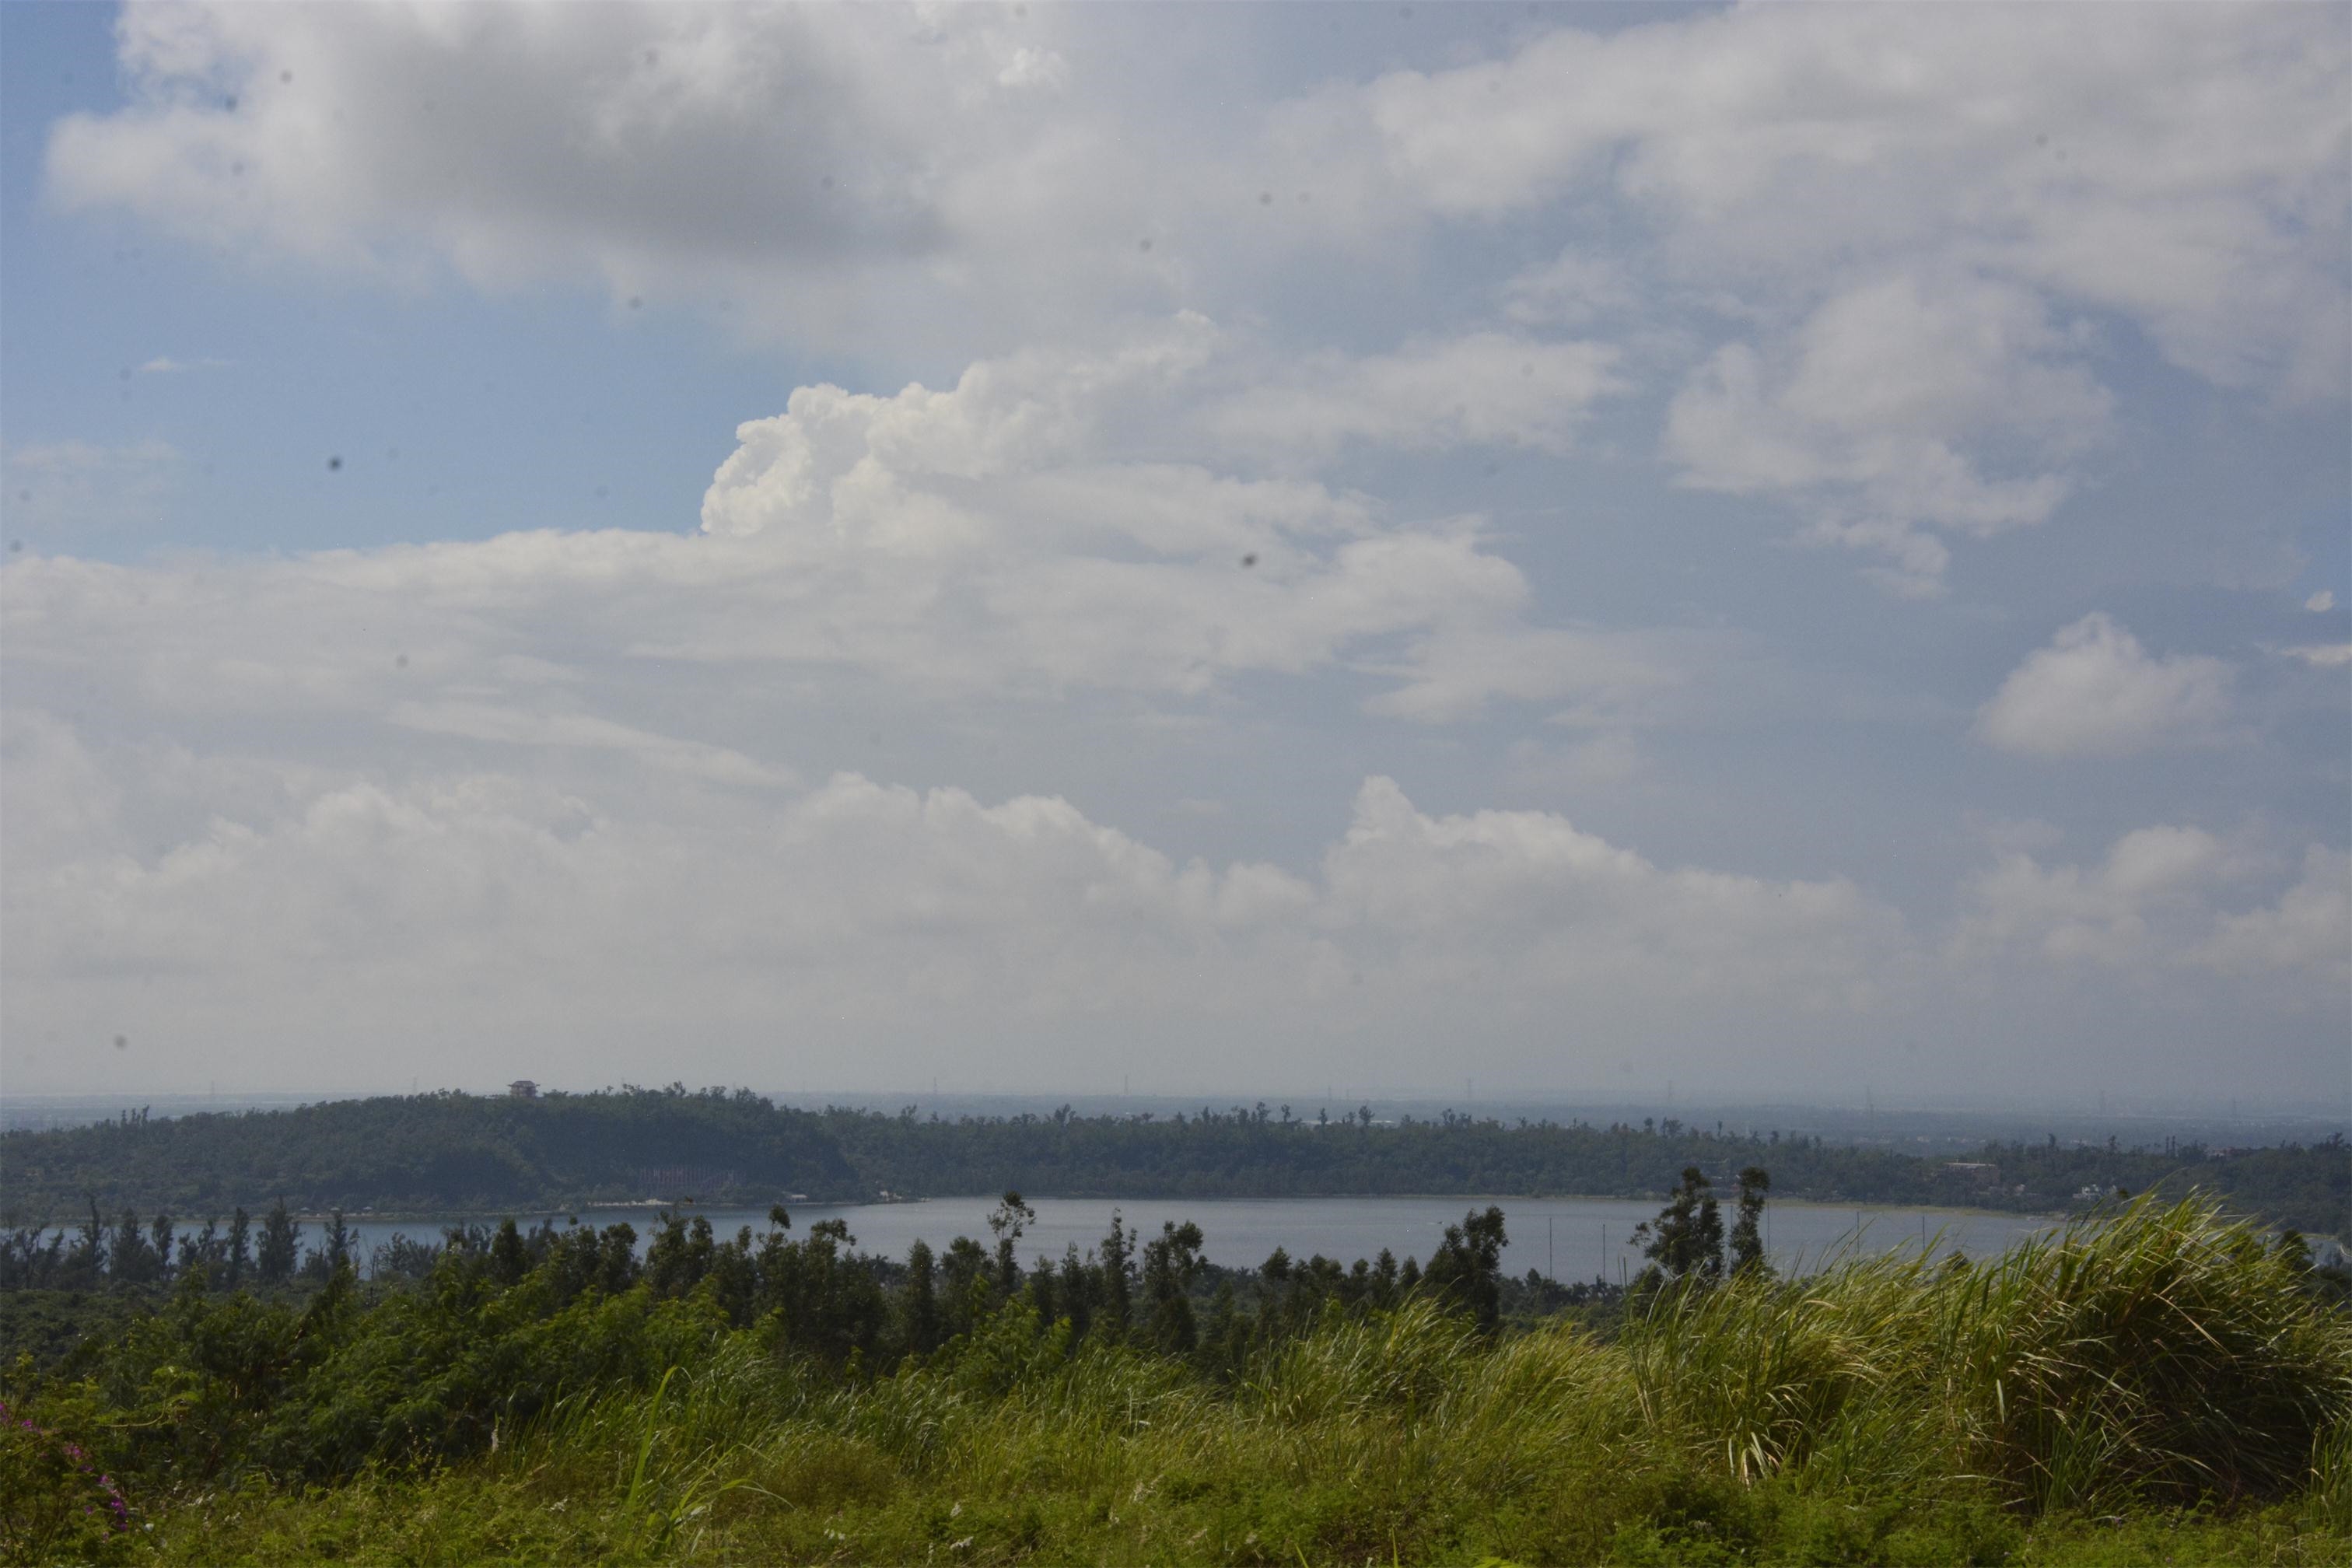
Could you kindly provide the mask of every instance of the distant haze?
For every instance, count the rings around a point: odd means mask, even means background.
[[[0,414],[0,1080],[11,1097],[635,1082],[1175,1096],[1652,1101],[2249,1106],[2341,1120],[2352,1093],[2352,242],[2351,39],[2336,7],[557,7],[0,6],[0,262],[9,328]]]

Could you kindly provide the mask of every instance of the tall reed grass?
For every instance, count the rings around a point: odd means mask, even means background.
[[[735,1335],[648,1394],[567,1396],[501,1446],[467,1484],[580,1510],[577,1554],[720,1561],[1477,1562],[2001,1561],[2034,1531],[2065,1531],[2088,1510],[2136,1518],[2166,1508],[2286,1510],[2292,1521],[2263,1538],[2269,1560],[2339,1562],[2352,1521],[2352,1321],[2304,1289],[2293,1261],[2206,1203],[2136,1204],[1982,1262],[1850,1255],[1802,1280],[1754,1278],[1657,1292],[1608,1341],[1560,1324],[1491,1341],[1424,1298],[1386,1313],[1333,1318],[1220,1385],[1177,1359],[1066,1336],[1015,1306],[929,1362],[857,1382],[766,1353],[756,1332]]]
[[[2028,1242],[1987,1263],[1930,1262],[1923,1253],[1844,1258],[1814,1279],[1662,1293],[1623,1340],[1646,1414],[1662,1430],[1709,1447],[1742,1479],[1796,1468],[1839,1483],[1904,1485],[1927,1475],[1981,1475],[2013,1500],[2039,1509],[2283,1494],[2310,1480],[2315,1447],[2352,1414],[2352,1321],[2313,1300],[2288,1256],[2196,1199],[2163,1205],[2147,1199]]]

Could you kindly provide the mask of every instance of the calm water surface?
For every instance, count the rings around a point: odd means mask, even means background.
[[[1279,1246],[1299,1260],[1318,1252],[1348,1263],[1382,1249],[1426,1260],[1441,1240],[1444,1226],[1491,1203],[1505,1210],[1508,1239],[1504,1266],[1516,1276],[1533,1268],[1565,1281],[1633,1274],[1643,1263],[1630,1238],[1633,1226],[1657,1215],[1658,1200],[1452,1196],[1150,1200],[1033,1199],[1038,1217],[1019,1244],[1024,1263],[1040,1254],[1058,1258],[1072,1243],[1086,1253],[1103,1238],[1115,1208],[1144,1237],[1157,1234],[1164,1221],[1200,1225],[1210,1261],[1231,1267],[1255,1267]],[[1782,1270],[1803,1271],[1847,1246],[1873,1253],[1922,1246],[1983,1258],[2054,1226],[2047,1216],[1910,1208],[1849,1207],[1776,1201],[1767,1209],[1768,1251]],[[987,1242],[986,1216],[998,1200],[993,1195],[942,1198],[892,1205],[792,1207],[793,1235],[800,1237],[816,1221],[835,1217],[847,1223],[860,1250],[900,1258],[918,1238],[938,1250],[960,1235]],[[429,1218],[349,1221],[361,1235],[360,1256],[398,1233],[434,1241],[446,1222]],[[630,1208],[568,1211],[517,1218],[604,1225],[626,1220],[646,1238],[657,1225],[657,1209]],[[765,1231],[766,1210],[678,1206],[680,1214],[705,1213],[722,1237],[746,1225]],[[305,1248],[320,1240],[317,1225],[304,1226]],[[1727,1229],[1734,1214],[1725,1204]]]

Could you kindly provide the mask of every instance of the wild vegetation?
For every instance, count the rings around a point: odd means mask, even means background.
[[[819,1202],[1018,1190],[1068,1197],[1148,1198],[1402,1194],[1665,1194],[1691,1164],[1727,1185],[1745,1166],[1769,1166],[1781,1197],[1895,1205],[1956,1204],[2039,1212],[2063,1210],[2113,1193],[2208,1191],[2239,1212],[2309,1233],[2343,1234],[2352,1205],[2352,1150],[2342,1142],[2221,1153],[2195,1144],[2140,1149],[2025,1142],[1991,1145],[1966,1163],[1840,1144],[1775,1131],[1690,1126],[1673,1119],[1602,1126],[1499,1121],[1453,1114],[1381,1124],[1370,1113],[1252,1105],[1169,1117],[1045,1115],[957,1119],[780,1108],[750,1091],[671,1088],[521,1099],[440,1094],[326,1103],[296,1110],[154,1120],[132,1114],[109,1124],[0,1136],[7,1224],[74,1223],[95,1203],[110,1217],[126,1206],[227,1221],[238,1206],[257,1216],[282,1198],[297,1211],[548,1212],[604,1201],[692,1198],[756,1207],[802,1193]]]
[[[1504,1215],[1469,1214],[1428,1260],[1273,1259],[1247,1276],[1205,1268],[1195,1227],[1113,1231],[1090,1255],[1017,1261],[1026,1206],[1008,1193],[989,1237],[887,1262],[862,1256],[838,1223],[717,1238],[704,1224],[666,1221],[640,1255],[622,1228],[455,1231],[405,1279],[360,1283],[346,1258],[316,1282],[212,1292],[204,1265],[46,1365],[20,1351],[7,1375],[0,1544],[12,1561],[729,1562],[2342,1563],[2352,1525],[2352,1319],[2296,1247],[2226,1219],[2210,1202],[2139,1200],[1984,1262],[1855,1255],[1807,1279],[1780,1279],[1724,1231],[1704,1173],[1692,1169],[1647,1237],[1654,1268],[1622,1299],[1551,1314],[1499,1274]]]

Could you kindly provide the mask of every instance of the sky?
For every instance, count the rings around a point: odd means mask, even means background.
[[[1486,1094],[2228,1100],[2338,1111],[2352,1096],[2352,13],[2337,6],[445,5],[0,5],[0,1087],[10,1094],[729,1082],[779,1089],[1395,1094],[1475,1081]]]

